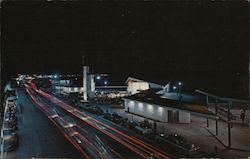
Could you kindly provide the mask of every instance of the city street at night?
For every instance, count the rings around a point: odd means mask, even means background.
[[[250,135],[249,128],[250,124],[249,79],[249,16],[250,0],[244,0],[140,0],[136,1],[112,0],[61,1],[48,0],[35,2],[31,0],[19,1],[3,0],[1,4],[1,14],[0,95],[0,124],[1,128],[0,143],[0,159],[176,159],[187,158],[246,159],[250,157]]]

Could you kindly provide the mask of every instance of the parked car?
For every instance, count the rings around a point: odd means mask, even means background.
[[[95,106],[90,108],[89,107],[88,111],[93,114],[100,115],[104,114],[103,113],[103,110],[99,107]]]
[[[137,131],[141,134],[145,135],[149,135],[153,133],[153,130],[149,128],[145,128],[138,126],[135,127],[136,131]]]
[[[121,116],[120,117],[118,113],[112,113],[112,121],[119,124],[122,122],[123,118]]]
[[[12,122],[8,122],[7,124],[8,128],[13,130],[17,130],[17,124]]]
[[[127,126],[127,127],[131,129],[135,129],[135,127],[139,124],[137,122],[133,121],[128,121]]]
[[[195,153],[199,151],[200,149],[200,147],[190,143],[188,143],[184,137],[179,135],[175,133],[176,134],[171,134],[167,136],[166,136],[162,134],[156,136],[156,140],[159,142],[163,143],[178,149],[190,155]]]
[[[4,137],[3,138],[5,143],[4,146],[4,151],[10,152],[11,151],[15,150],[19,143],[19,139],[17,133],[15,131],[11,130],[4,130],[3,133]]]
[[[123,118],[122,122],[121,120],[121,125],[123,126],[127,126],[128,124],[128,118]]]
[[[112,121],[112,114],[110,113],[104,113],[104,116],[103,117],[108,120]]]

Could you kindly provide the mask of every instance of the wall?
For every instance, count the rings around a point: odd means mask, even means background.
[[[95,85],[94,78],[94,74],[91,74],[86,77],[88,77],[87,82],[87,89],[88,97],[93,98],[95,97]]]
[[[149,89],[149,84],[146,82],[129,82],[128,84],[127,91],[128,93],[133,94],[140,92],[137,90],[145,90]]]
[[[135,113],[152,119],[161,121],[162,122],[168,122],[168,118],[167,109],[164,107],[163,107],[156,105],[140,102],[132,100],[126,99],[124,99],[125,108],[127,111],[129,107],[129,111]]]
[[[170,111],[170,113],[174,111],[170,109],[167,109],[167,107],[151,104],[146,103],[128,99],[124,99],[125,110],[127,111],[129,107],[129,111],[136,114],[156,120],[158,120],[162,122],[168,122],[168,114]],[[172,122],[187,123],[191,123],[191,117],[190,113],[181,111],[174,110],[177,111],[177,112],[178,117],[176,119],[178,120]]]
[[[179,111],[179,123],[191,123],[191,120],[190,113],[185,112],[181,111]]]

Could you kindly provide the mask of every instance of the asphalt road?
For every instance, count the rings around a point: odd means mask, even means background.
[[[55,126],[51,122],[34,104],[27,95],[25,91],[19,88],[18,93],[18,111],[19,109],[18,116],[18,124],[19,130],[18,128],[19,142],[19,147],[14,151],[7,154],[7,159],[28,159],[33,157],[38,158],[64,158],[77,159],[82,158],[81,154],[72,146]]]

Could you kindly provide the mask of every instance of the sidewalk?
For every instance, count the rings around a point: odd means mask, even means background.
[[[249,134],[249,126],[245,124],[239,123],[240,124],[233,123],[231,129],[231,147],[233,148],[245,150],[250,152],[250,148],[249,145],[250,141]],[[218,136],[217,136],[220,141],[227,146],[228,144],[228,127],[227,123],[221,120],[219,120],[218,123]],[[209,126],[208,130],[214,134],[215,134],[215,120],[211,119],[209,121]]]

